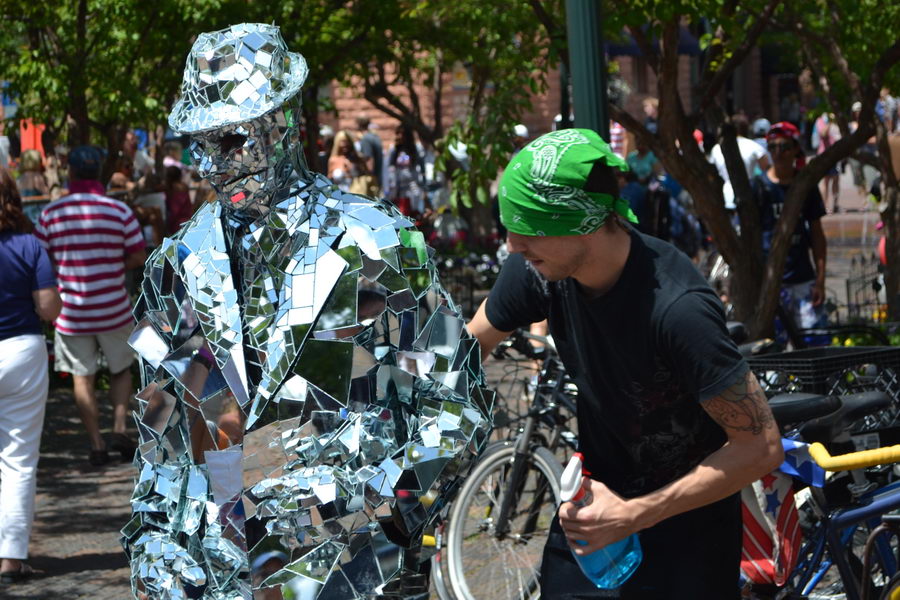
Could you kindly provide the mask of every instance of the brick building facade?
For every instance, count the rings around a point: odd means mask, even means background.
[[[340,129],[355,130],[355,118],[361,114],[367,115],[376,126],[386,148],[392,143],[397,120],[371,105],[363,96],[363,84],[345,86],[334,81],[323,93],[330,96],[336,111],[320,114],[320,123],[330,125],[336,132]],[[723,99],[735,110],[742,109],[751,117],[763,114],[774,114],[778,103],[766,102],[767,98],[777,98],[777,84],[773,79],[765,84],[770,88],[763,91],[760,53],[755,49],[735,73]],[[618,63],[618,70],[631,91],[625,99],[625,109],[643,122],[642,102],[645,98],[656,95],[656,76],[640,56],[619,56],[612,59]],[[561,83],[558,69],[553,69],[548,73],[546,93],[532,96],[530,111],[523,115],[522,122],[528,129],[532,138],[550,131],[555,117],[560,113]],[[444,74],[441,101],[442,122],[445,129],[465,114],[467,95],[465,75],[457,72]],[[681,55],[679,59],[679,92],[686,108],[693,106],[692,89],[697,80],[699,68],[698,56]],[[420,83],[415,88],[420,104],[423,120],[427,123],[434,123],[434,90]],[[404,103],[409,103],[409,91],[403,86],[396,85],[389,89]]]

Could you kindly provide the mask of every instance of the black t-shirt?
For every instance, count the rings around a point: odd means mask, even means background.
[[[783,278],[784,283],[802,283],[816,279],[816,275],[814,267],[810,259],[811,241],[810,227],[812,223],[826,214],[824,203],[817,186],[813,186],[805,200],[800,219],[796,226],[786,260]],[[775,183],[764,174],[753,179],[754,191],[759,199],[763,251],[768,254],[778,219],[781,214],[789,186]]]
[[[627,498],[648,493],[682,476],[726,442],[726,434],[703,409],[700,403],[721,393],[747,371],[747,365],[726,333],[724,312],[719,299],[685,255],[666,242],[632,231],[630,252],[624,269],[613,289],[598,298],[588,298],[572,278],[556,282],[543,282],[520,255],[510,256],[490,294],[486,308],[488,321],[498,330],[509,331],[546,318],[565,367],[579,387],[578,420],[580,447],[592,476]]]

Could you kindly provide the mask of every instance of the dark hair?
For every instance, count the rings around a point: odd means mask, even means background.
[[[616,169],[609,166],[602,160],[598,160],[594,164],[588,176],[583,189],[588,192],[608,194],[618,198],[619,190]],[[628,175],[626,172],[626,179]]]
[[[367,129],[370,123],[370,119],[365,116],[357,116],[356,119],[357,129],[362,130]]]
[[[171,165],[165,168],[165,182],[167,185],[181,181],[182,175],[182,171],[180,167],[173,165]]]
[[[5,168],[0,167],[0,231],[12,231],[18,233],[29,233],[33,228],[32,222],[25,216],[23,211],[21,197],[15,182]]]
[[[731,121],[735,128],[737,136],[748,137],[749,135],[749,122],[746,116],[742,114],[736,114],[731,117]]]
[[[401,151],[405,151],[409,157],[413,166],[419,166],[419,162],[418,150],[416,146],[414,132],[412,128],[402,123],[395,128],[395,132],[402,132],[402,142],[396,147],[392,153],[390,165],[395,165]]]

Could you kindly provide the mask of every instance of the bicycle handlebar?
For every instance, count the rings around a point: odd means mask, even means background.
[[[527,358],[540,361],[545,359],[548,355],[556,355],[556,348],[551,338],[535,334],[519,329],[513,332],[491,352],[496,358],[503,358],[506,354],[507,348],[513,348],[520,354]],[[542,343],[545,347],[536,347],[528,342],[529,339]]]
[[[831,456],[827,449],[820,443],[816,442],[809,446],[809,454],[818,465],[828,471],[840,471],[857,469],[900,462],[900,445],[891,446],[861,451],[835,456]]]
[[[554,355],[558,354],[556,347],[552,338],[548,336],[537,335],[524,330],[519,332],[521,336],[527,339],[533,340],[538,342],[549,348]]]

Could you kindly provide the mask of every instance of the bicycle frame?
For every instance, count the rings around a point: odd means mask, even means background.
[[[864,504],[835,510],[823,516],[822,521],[814,536],[802,546],[801,555],[805,556],[811,545],[814,549],[810,558],[804,565],[798,565],[794,572],[800,571],[800,578],[793,589],[799,590],[805,598],[821,580],[825,573],[832,565],[836,565],[844,585],[847,600],[861,600],[861,590],[845,552],[852,537],[859,525],[866,524],[873,529],[879,525],[882,515],[892,510],[900,508],[900,483],[895,483],[865,494],[859,498]],[[886,575],[890,576],[897,571],[897,562],[890,547],[885,538],[881,537],[876,543],[877,557]],[[829,550],[831,561],[824,560],[825,550]]]
[[[549,411],[556,410],[557,406],[555,399],[562,396],[566,380],[562,371],[557,369],[557,377],[549,396],[550,402],[543,402],[541,387],[545,382],[539,381],[522,430],[516,440],[512,469],[508,480],[506,493],[502,495],[500,507],[495,526],[496,535],[501,538],[508,533],[509,521],[511,507],[516,500],[527,469],[527,461],[533,441],[534,434],[538,421]],[[550,440],[547,446],[551,450],[555,450],[562,433],[562,427],[557,418],[553,423]],[[541,372],[548,372],[548,363],[555,359],[547,358]],[[539,507],[542,503],[542,498],[538,497],[532,504]],[[532,515],[527,521],[530,525],[536,516]],[[541,496],[545,491],[540,490]]]

